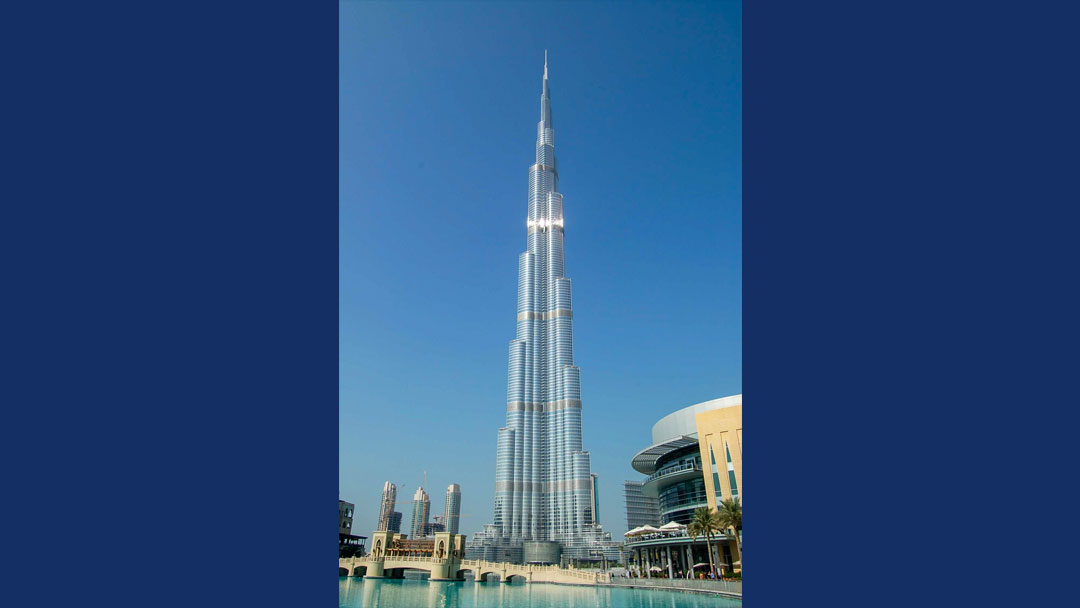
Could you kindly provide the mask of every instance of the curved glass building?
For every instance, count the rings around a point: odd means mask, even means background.
[[[523,541],[554,541],[560,544],[563,556],[587,560],[601,546],[616,556],[617,551],[599,525],[589,453],[582,449],[580,371],[573,361],[573,349],[571,280],[564,275],[564,239],[563,196],[558,191],[559,168],[554,151],[554,135],[546,55],[534,163],[528,170],[527,250],[518,257],[516,337],[509,344],[506,424],[497,434],[494,522],[469,541],[474,557],[521,562]]]
[[[676,411],[659,420],[652,428],[652,445],[638,452],[631,461],[631,466],[637,471],[646,475],[641,490],[644,496],[657,499],[661,524],[672,521],[683,524],[689,523],[694,509],[707,506],[715,508],[718,498],[739,497],[734,464],[732,460],[730,443],[734,443],[741,478],[741,415],[742,395],[729,397],[708,401]],[[711,432],[702,432],[702,426],[711,426],[711,420],[728,412],[737,418],[739,428],[732,438],[723,437],[721,445],[714,445]],[[721,484],[721,469],[726,483]],[[715,462],[720,453],[721,465]],[[703,464],[703,456],[710,460]],[[699,420],[701,414],[707,415]]]
[[[724,571],[741,570],[740,547],[726,530],[708,550],[702,538],[689,537],[685,528],[698,507],[715,509],[721,500],[735,498],[741,500],[742,470],[742,394],[704,402],[680,409],[660,419],[652,428],[652,444],[633,456],[630,466],[647,477],[639,482],[627,481],[627,519],[641,520],[644,507],[654,506],[659,512],[658,523],[645,522],[653,526],[663,526],[665,530],[655,533],[628,534],[624,549],[631,568],[642,575],[659,566],[671,578],[703,574],[693,570],[695,565],[708,561],[707,551],[713,552],[713,562]]]

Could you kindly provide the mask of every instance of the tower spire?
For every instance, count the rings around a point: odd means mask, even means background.
[[[545,48],[545,54],[544,71],[542,83],[541,114],[541,123],[544,127],[553,128],[551,117],[549,93],[547,56],[547,51]]]

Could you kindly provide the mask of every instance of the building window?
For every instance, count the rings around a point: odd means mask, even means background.
[[[710,441],[709,446],[714,486],[714,500],[719,503],[723,496],[720,481],[717,469],[717,465],[711,442]]]
[[[735,475],[734,468],[731,457],[729,448],[726,440],[724,444],[727,462],[727,466],[732,496],[734,498],[738,498],[739,496],[738,488]]]

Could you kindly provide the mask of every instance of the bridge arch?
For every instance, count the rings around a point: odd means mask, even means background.
[[[528,578],[525,574],[517,573],[508,576],[506,580],[507,583],[528,583]]]
[[[366,576],[367,566],[356,566],[352,572],[352,576],[357,577],[362,577]]]
[[[496,579],[501,583],[501,576],[499,571],[493,570],[483,570],[476,579],[477,582],[487,582],[487,575],[495,575]]]
[[[345,577],[349,576],[349,570],[346,568],[339,566],[339,577]]]
[[[427,573],[430,577],[432,573],[432,567],[422,562],[417,563],[408,563],[408,565],[400,565],[400,563],[385,565],[384,574],[387,578],[401,579],[405,577],[406,572],[410,571]]]

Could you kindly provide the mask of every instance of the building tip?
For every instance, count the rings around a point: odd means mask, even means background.
[[[548,78],[548,66],[547,49],[545,49],[545,53],[544,72],[544,79]]]

